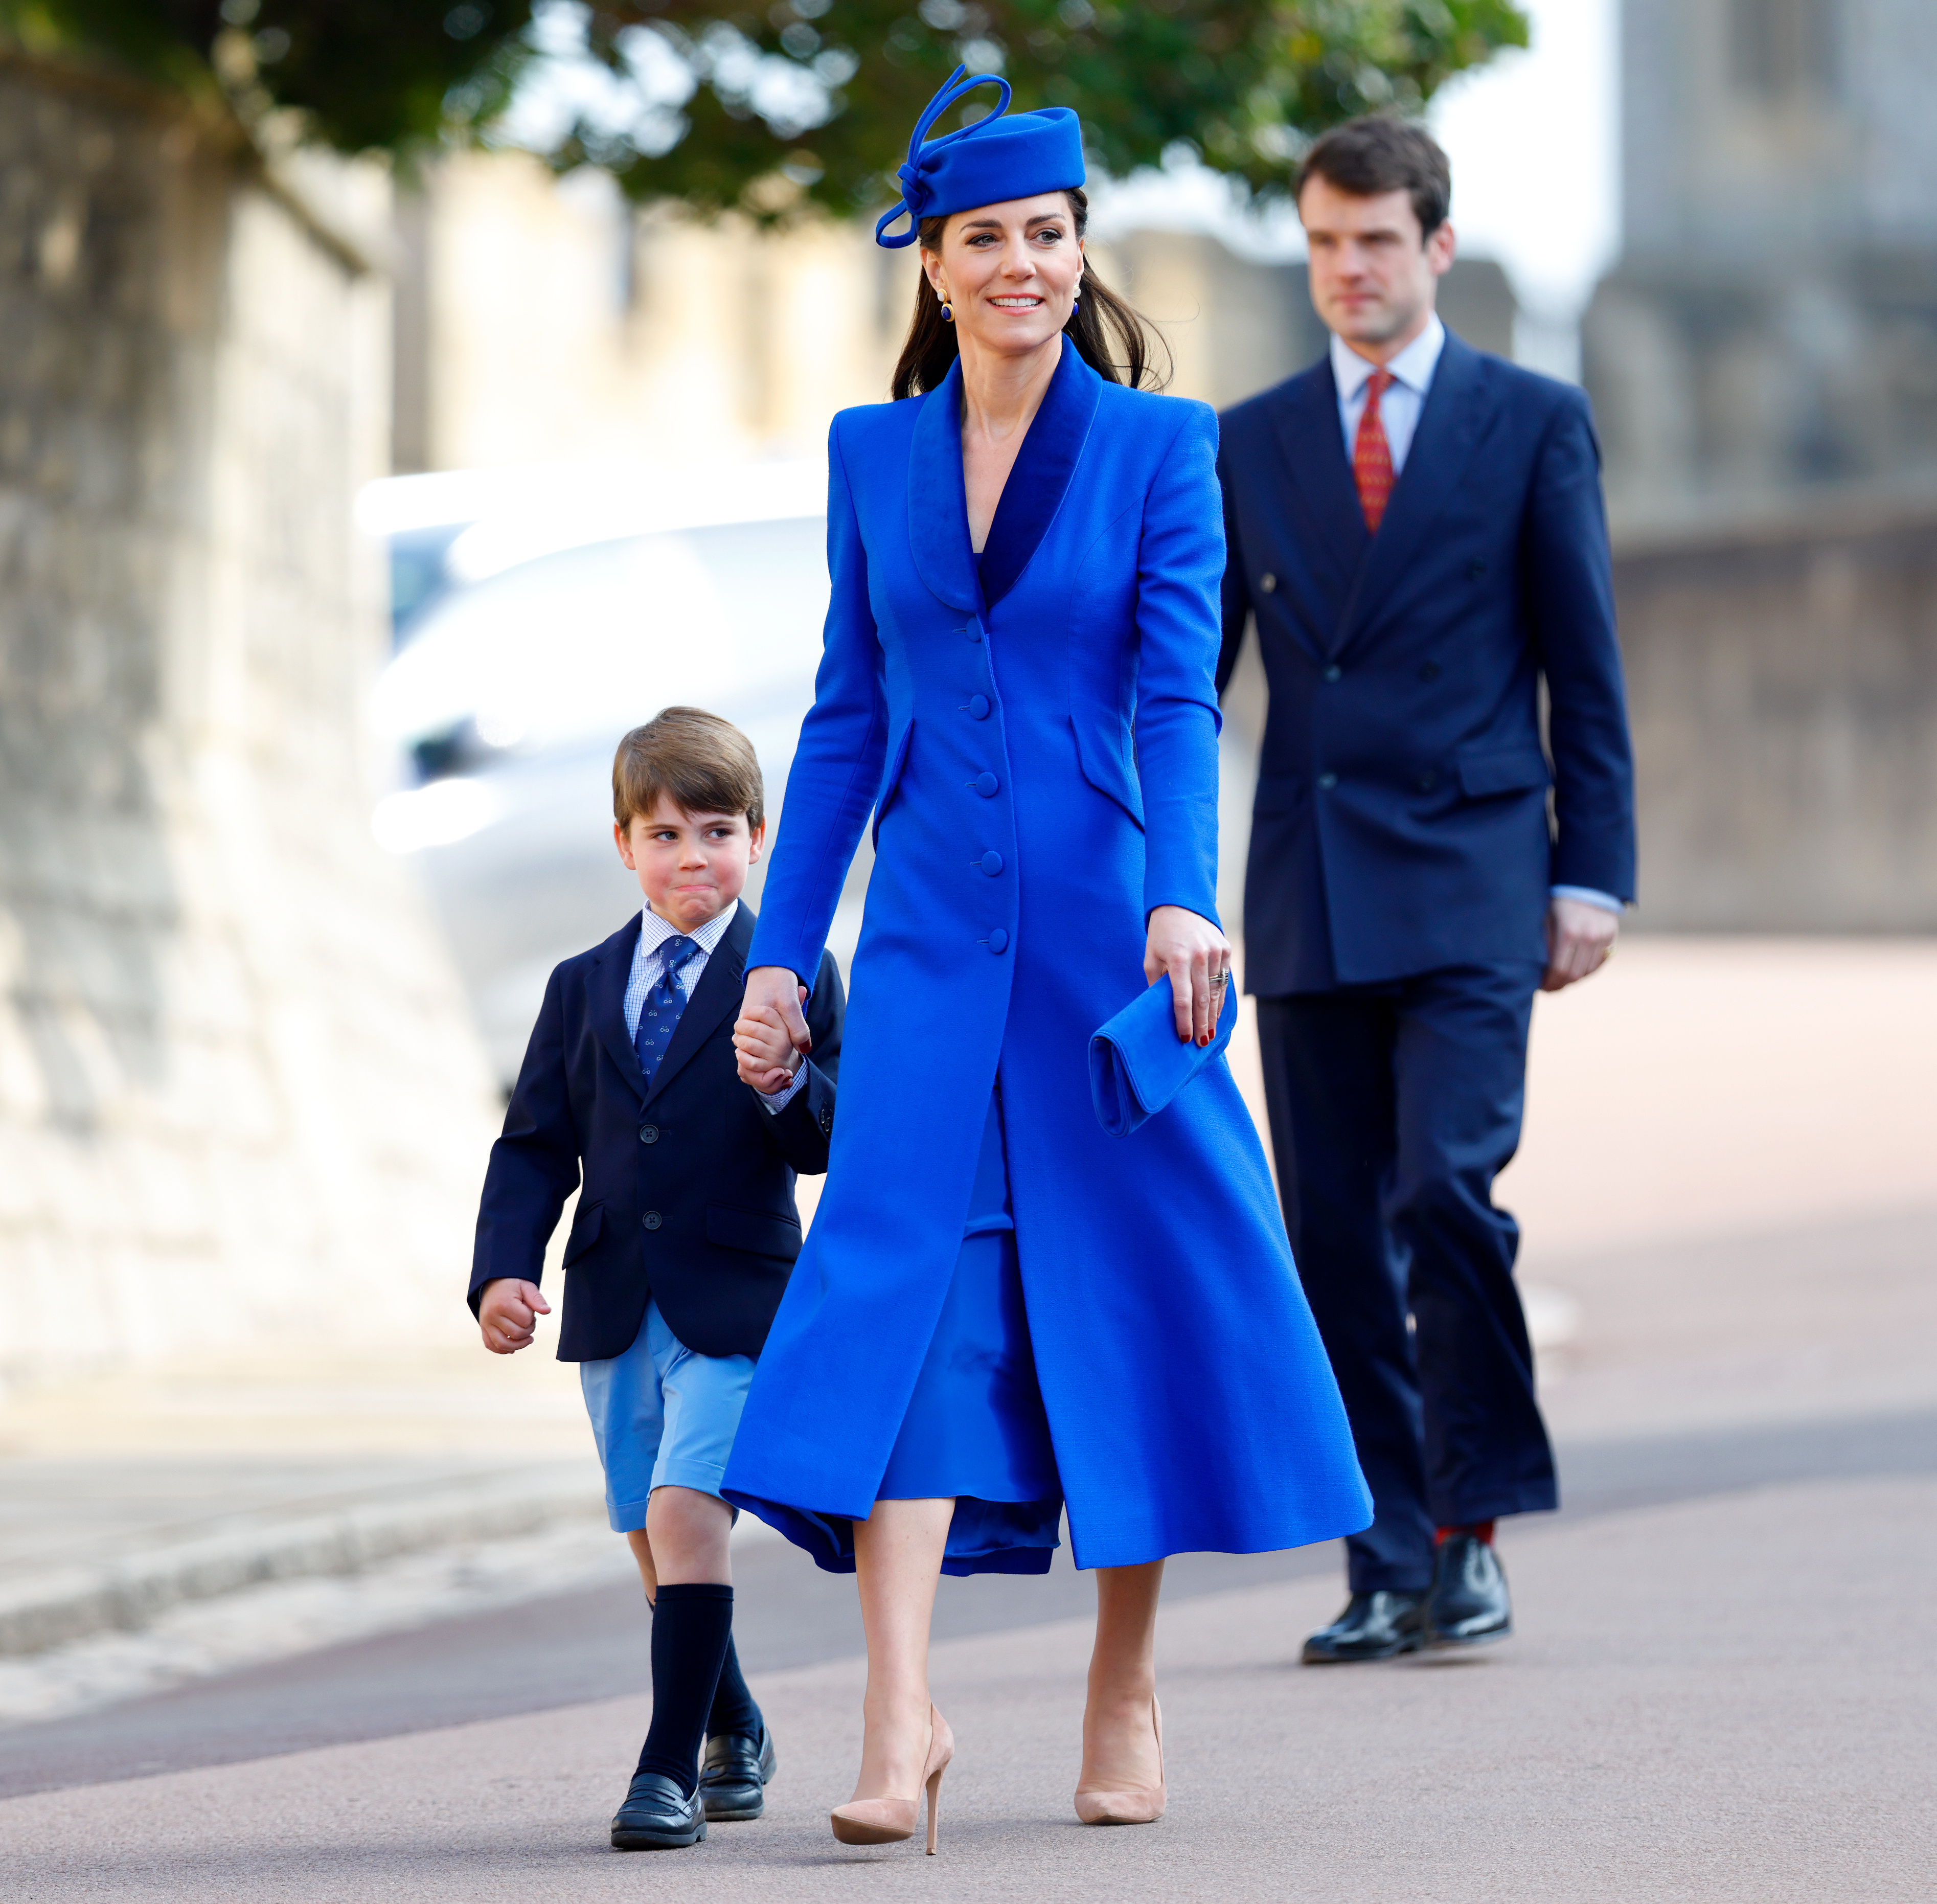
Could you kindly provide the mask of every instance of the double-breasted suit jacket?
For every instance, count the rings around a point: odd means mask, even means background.
[[[1446,967],[1543,963],[1549,885],[1571,884],[1630,899],[1635,884],[1632,780],[1595,434],[1581,392],[1478,352],[1448,334],[1406,460],[1376,537],[1369,535],[1344,447],[1329,358],[1226,414],[1222,447],[1231,558],[1224,581],[1222,687],[1253,613],[1270,689],[1244,902],[1247,990],[1266,996],[1376,982]],[[1549,696],[1548,748],[1542,748],[1539,683]]]
[[[859,1517],[869,1513],[956,1264],[991,1090],[1000,1081],[1020,1266],[1034,1355],[1079,1566],[1134,1563],[1189,1548],[1250,1551],[1302,1544],[1361,1527],[1370,1512],[1335,1387],[1298,1284],[1260,1145],[1221,1060],[1130,1138],[1105,1135],[1092,1108],[1086,1061],[1090,1033],[1141,991],[1147,914],[1169,903],[1214,918],[1217,592],[1223,556],[1211,411],[1106,384],[1068,345],[1009,480],[979,572],[966,529],[958,370],[921,398],[842,413],[831,433],[828,551],[833,587],[815,704],[803,728],[750,963],[814,974],[846,869],[872,811],[876,854],[853,981],[828,1186],[750,1394],[725,1486],[729,1498]]]

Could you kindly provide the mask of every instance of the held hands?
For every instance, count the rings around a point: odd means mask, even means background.
[[[537,1285],[523,1280],[505,1278],[493,1280],[484,1287],[477,1313],[484,1346],[493,1354],[510,1354],[532,1344],[535,1315],[551,1313]]]
[[[1620,926],[1620,917],[1606,908],[1577,899],[1557,896],[1551,899],[1545,926],[1549,960],[1540,984],[1542,991],[1556,992],[1598,970],[1611,957]]]
[[[1144,970],[1147,982],[1153,984],[1167,972],[1172,985],[1177,1029],[1180,1039],[1207,1047],[1214,1038],[1229,978],[1232,954],[1222,931],[1200,915],[1176,905],[1155,908],[1148,920]]]
[[[793,1078],[812,1047],[812,1038],[800,1009],[808,997],[808,988],[799,984],[796,975],[785,968],[761,967],[748,972],[741,1014],[735,1023],[734,1038],[739,1078],[765,1096],[783,1089]]]

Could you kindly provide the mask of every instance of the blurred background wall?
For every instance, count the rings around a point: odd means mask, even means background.
[[[1626,0],[1622,16],[1623,251],[1586,314],[1584,374],[1603,435],[1618,553],[1621,626],[1638,749],[1645,925],[1735,930],[1928,930],[1937,924],[1937,202],[1936,11],[1924,0]]]
[[[380,563],[353,534],[350,497],[388,459],[390,296],[381,271],[390,190],[382,173],[332,162],[262,174],[196,116],[148,92],[10,56],[0,66],[0,1378],[32,1379],[269,1336],[347,1339],[378,1315],[405,1334],[448,1303],[495,1105],[460,987],[414,882],[370,837],[374,778],[362,710],[387,644]]]

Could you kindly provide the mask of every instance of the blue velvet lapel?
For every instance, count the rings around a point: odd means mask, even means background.
[[[647,1093],[646,1082],[625,1023],[624,997],[641,927],[637,914],[627,926],[600,945],[587,979],[589,1008],[595,1032],[627,1081],[643,1100]]]
[[[1083,359],[1066,335],[1059,365],[1021,445],[1003,490],[983,553],[978,559],[982,595],[990,609],[1019,581],[1058,511],[1081,453],[1099,402],[1102,380]]]
[[[975,561],[968,538],[961,447],[961,379],[959,359],[940,386],[921,397],[910,450],[908,486],[908,527],[912,558],[924,584],[943,602],[969,614],[979,613],[982,605]]]
[[[1335,635],[1331,652],[1336,653],[1369,623],[1425,534],[1452,495],[1484,430],[1488,416],[1481,356],[1448,332],[1403,468],[1393,487],[1378,533],[1372,539],[1353,594]]]

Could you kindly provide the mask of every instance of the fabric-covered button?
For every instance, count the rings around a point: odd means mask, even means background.
[[[1327,665],[1323,670],[1323,679],[1328,683],[1335,683],[1341,678],[1342,670],[1338,664],[1334,663]]]
[[[991,954],[1001,954],[1005,951],[1009,941],[1009,937],[1005,929],[999,926],[991,931],[986,941]]]
[[[991,710],[991,703],[985,696],[978,693],[973,696],[967,705],[972,717],[978,720],[987,719]]]
[[[1317,784],[1321,789],[1329,790],[1335,787],[1338,783],[1338,776],[1335,772],[1326,772],[1318,777]]]
[[[972,619],[963,632],[972,643],[980,643],[983,638],[983,631],[978,621]]]
[[[992,877],[998,876],[1003,869],[1004,862],[1002,856],[998,851],[990,849],[984,853],[976,863],[985,875]]]
[[[647,1211],[642,1217],[642,1227],[649,1231],[656,1231],[661,1226],[662,1220],[660,1214],[656,1211]]]
[[[984,771],[971,784],[979,794],[986,798],[993,797],[999,790],[999,782],[993,772]]]
[[[1260,592],[1266,594],[1274,593],[1277,585],[1277,579],[1274,573],[1268,572],[1260,576]]]
[[[648,1123],[640,1126],[638,1132],[639,1140],[644,1144],[650,1145],[657,1142],[660,1135],[659,1129],[655,1125]]]

